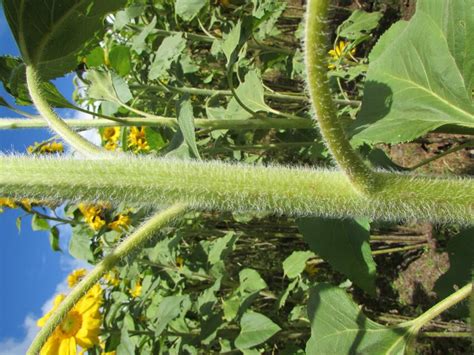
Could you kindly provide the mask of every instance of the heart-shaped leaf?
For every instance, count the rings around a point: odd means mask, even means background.
[[[106,14],[119,9],[125,4],[127,0],[44,0],[40,1],[32,0],[4,0],[3,4],[6,17],[26,64],[33,64],[39,68],[43,79],[52,79],[63,75],[76,67],[78,54],[97,31],[103,27],[102,20]]]
[[[270,319],[262,314],[248,310],[242,317],[241,322],[241,331],[235,341],[235,346],[240,349],[247,349],[260,344],[266,341],[281,329],[281,328]]]
[[[363,143],[398,143],[412,140],[428,132],[444,125],[455,125],[474,128],[474,108],[471,95],[474,75],[474,3],[470,0],[418,0],[416,15],[408,23],[403,21],[395,24],[384,34],[370,55],[370,63],[365,86],[362,108],[353,128],[353,143],[359,145]]]
[[[386,327],[375,322],[366,317],[349,297],[343,289],[327,284],[319,284],[311,289],[308,305],[308,316],[311,322],[311,337],[307,343],[306,354],[388,354],[393,355],[398,354],[402,355],[412,334],[409,327]]]

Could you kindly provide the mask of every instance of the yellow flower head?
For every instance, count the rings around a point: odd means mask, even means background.
[[[176,266],[180,269],[182,269],[184,266],[184,261],[185,261],[183,257],[181,256],[177,256],[176,259]]]
[[[115,287],[119,285],[120,284],[120,280],[117,275],[117,273],[114,269],[114,271],[110,271],[106,274],[103,277],[103,278],[107,283],[109,285]]]
[[[130,295],[134,298],[136,298],[140,296],[142,291],[142,285],[140,280],[138,280],[135,284],[135,286],[130,291]]]
[[[144,152],[148,151],[150,148],[146,139],[145,127],[131,127],[130,132],[128,138],[128,147],[132,149],[135,153]]]
[[[120,232],[126,231],[129,227],[131,223],[131,219],[128,215],[124,214],[118,214],[120,215],[116,216],[114,220],[108,224],[109,228],[115,231]]]
[[[62,143],[53,141],[54,142],[45,143],[41,143],[39,144],[35,142],[36,143],[32,146],[27,147],[27,152],[31,154],[35,153],[40,154],[46,154],[63,153],[64,151],[64,147]]]
[[[7,207],[12,208],[12,209],[17,207],[15,200],[8,198],[0,198],[0,207]]]
[[[95,205],[90,205],[81,203],[79,205],[79,209],[83,215],[86,222],[92,229],[96,231],[101,229],[106,223],[103,218],[103,214],[104,210],[103,207]]]
[[[355,53],[355,48],[351,49],[348,53],[346,50],[350,43],[348,42],[343,41],[339,41],[339,44],[334,47],[334,49],[331,49],[328,53],[331,57],[331,59],[335,62],[339,61],[341,59],[347,58],[348,54],[352,57]],[[333,69],[337,66],[334,64],[329,64],[329,69]]]
[[[87,272],[86,269],[82,268],[74,270],[71,274],[68,275],[67,280],[69,287],[73,287],[83,279]]]
[[[108,150],[114,151],[118,146],[118,142],[120,135],[120,128],[118,127],[108,127],[104,129],[102,134],[102,138],[105,143],[104,147]]]
[[[100,312],[100,308],[103,300],[102,295],[102,289],[96,283],[78,302],[69,312],[58,327],[53,332],[41,350],[39,355],[64,354],[76,354],[76,349],[78,345],[84,349],[87,349],[99,344],[100,327],[102,322],[102,317]],[[59,294],[54,301],[53,309],[37,321],[38,327],[43,327],[47,321],[65,298],[65,294]]]

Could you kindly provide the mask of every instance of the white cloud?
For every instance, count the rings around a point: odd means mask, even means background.
[[[25,354],[29,346],[33,340],[39,329],[36,324],[37,319],[36,319],[31,315],[27,315],[24,321],[23,325],[26,334],[24,338],[19,340],[10,338],[0,340],[0,355],[21,355]],[[65,255],[60,257],[60,266],[62,270],[68,273],[75,269],[82,268],[90,269],[93,267],[84,261],[75,259],[68,255]],[[58,293],[66,293],[70,290],[67,283],[67,278],[64,278],[56,287],[52,296],[41,306],[42,316],[52,309],[54,299]]]

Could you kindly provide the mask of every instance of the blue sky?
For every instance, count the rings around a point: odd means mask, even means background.
[[[0,216],[0,236],[2,245],[0,249],[0,306],[0,355],[4,354],[15,355],[24,353],[24,348],[30,341],[36,330],[35,321],[48,307],[51,300],[57,292],[65,289],[65,277],[74,268],[81,265],[66,253],[55,252],[50,249],[47,232],[32,232],[31,227],[31,218],[23,217],[21,233],[17,230],[15,220],[25,214],[17,210],[6,210]],[[50,133],[45,129],[29,129],[27,130],[16,130],[0,131],[0,151],[24,153],[27,147],[37,141],[41,141],[50,137]],[[18,50],[6,22],[3,12],[0,7],[0,55],[18,55]],[[73,90],[72,75],[55,81],[58,88],[66,98],[71,99]],[[18,115],[0,106],[0,117],[18,117]],[[0,96],[6,99],[10,104],[14,103],[0,83]],[[63,233],[62,248],[67,251],[68,231]],[[62,114],[72,116],[74,113],[62,111]],[[33,110],[22,107],[25,111],[34,112]]]

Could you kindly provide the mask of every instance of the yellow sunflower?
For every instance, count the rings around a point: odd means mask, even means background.
[[[75,355],[77,350],[77,346],[87,349],[99,344],[100,327],[102,322],[102,317],[100,312],[100,308],[103,300],[102,295],[102,290],[99,285],[95,285],[79,301],[69,312],[58,327],[55,329],[41,350],[39,355]],[[47,321],[65,298],[65,294],[60,294],[55,297],[53,309],[37,321],[38,327],[43,327]]]
[[[130,295],[134,298],[136,298],[140,296],[142,291],[142,285],[140,280],[138,280],[135,284],[135,286],[130,291]]]
[[[73,287],[83,279],[87,272],[86,269],[82,268],[74,270],[71,274],[68,275],[67,280],[69,287]]]
[[[90,205],[83,203],[79,204],[79,209],[83,215],[86,222],[92,229],[96,231],[101,229],[106,223],[103,217],[103,207],[95,205]]]
[[[120,135],[120,127],[108,127],[104,129],[102,134],[102,138],[105,143],[104,147],[108,150],[112,150],[111,151],[115,150],[118,146],[118,142]]]
[[[114,220],[108,224],[108,227],[113,230],[118,232],[122,232],[127,230],[130,226],[131,222],[131,218],[126,214],[118,214],[120,215],[116,216]]]
[[[145,127],[132,127],[131,126],[130,131],[128,138],[128,147],[132,149],[134,153],[145,152],[149,150],[150,148],[149,146],[146,138]]]
[[[353,56],[355,53],[355,48],[351,49],[348,53],[346,49],[350,44],[349,42],[341,41],[339,41],[339,44],[334,47],[334,49],[329,50],[328,54],[329,54],[333,62],[337,62],[347,57],[348,55]],[[332,63],[328,65],[329,69],[333,69],[337,67],[335,63]]]

